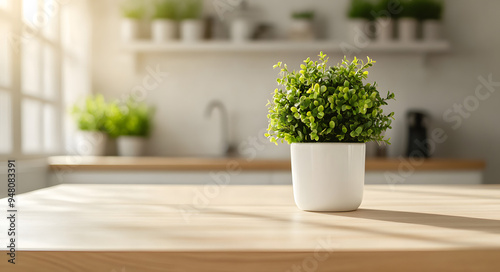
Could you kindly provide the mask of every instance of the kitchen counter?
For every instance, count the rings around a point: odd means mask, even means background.
[[[366,185],[364,202],[358,211],[342,213],[321,213],[299,211],[294,204],[292,186],[144,185],[83,185],[65,184],[17,196],[18,220],[17,265],[7,263],[5,247],[1,253],[0,271],[36,271],[40,272],[93,271],[141,272],[156,271],[390,271],[498,271],[500,264],[500,185],[444,186],[405,186]],[[7,221],[4,216],[0,221],[0,241],[6,245]],[[6,199],[1,199],[2,210],[6,210]]]
[[[93,157],[71,156],[49,157],[49,165],[52,170],[62,170],[70,168],[75,171],[102,170],[148,170],[171,171],[225,171],[230,167],[236,168],[246,171],[290,171],[291,166],[289,159],[277,160],[264,160],[260,159],[250,160],[243,158],[214,158],[164,157]],[[408,159],[384,159],[368,158],[366,161],[366,171],[397,171],[401,168],[410,164],[416,171],[477,170],[483,170],[485,167],[485,162],[481,160],[449,159],[427,159],[420,163],[415,163]]]

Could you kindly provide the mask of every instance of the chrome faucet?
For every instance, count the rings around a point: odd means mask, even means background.
[[[232,157],[237,155],[237,150],[235,146],[230,142],[229,119],[228,112],[226,108],[222,102],[218,100],[213,100],[206,106],[205,116],[210,117],[215,109],[219,109],[221,116],[222,143],[224,148],[225,156]]]

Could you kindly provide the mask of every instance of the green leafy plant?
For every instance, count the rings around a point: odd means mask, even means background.
[[[181,5],[180,6],[180,19],[184,20],[193,19],[199,19],[201,15],[203,7],[203,1],[199,0],[183,0]]]
[[[152,120],[154,113],[154,109],[150,107],[145,103],[141,103],[130,97],[126,102],[113,102],[108,106],[106,114],[107,118],[105,124],[106,130],[111,137],[129,136],[149,137],[152,127]]]
[[[418,18],[419,11],[416,7],[416,2],[418,2],[418,0],[404,0],[400,2],[401,4],[401,12],[398,14],[397,15],[398,18]]]
[[[164,19],[175,20],[178,18],[179,6],[179,1],[177,0],[158,0],[154,2],[155,12],[153,17],[156,19]]]
[[[411,5],[414,10],[415,16],[417,19],[422,20],[441,20],[442,18],[442,14],[444,9],[444,5],[442,1],[438,0],[413,0]]]
[[[303,11],[299,12],[296,12],[292,13],[292,18],[295,19],[312,20],[313,20],[315,16],[315,12],[313,11]]]
[[[279,140],[290,143],[313,142],[351,142],[355,143],[373,141],[383,141],[389,144],[389,139],[384,139],[383,132],[391,128],[394,113],[384,114],[382,106],[387,104],[388,100],[394,99],[394,94],[389,91],[386,97],[382,98],[377,90],[377,84],[363,83],[368,75],[367,68],[372,66],[376,62],[369,58],[366,63],[356,58],[351,63],[344,57],[341,63],[331,67],[327,66],[328,57],[321,52],[319,56],[319,61],[305,60],[300,71],[289,71],[286,64],[280,62],[273,67],[281,67],[280,77],[276,80],[281,87],[275,90],[273,101],[268,103],[269,109],[269,126],[266,135],[274,144]]]
[[[376,17],[383,17],[381,18],[388,17],[398,17],[401,7],[399,4],[401,3],[400,1],[388,0],[380,0],[375,4],[374,5],[374,10]]]
[[[105,132],[105,128],[106,116],[107,105],[103,96],[101,95],[97,95],[95,96],[89,96],[84,100],[74,105],[71,110],[71,114],[74,120],[76,121],[78,129],[84,131],[98,131]]]
[[[146,12],[146,8],[145,4],[143,0],[126,0],[122,2],[121,6],[122,16],[125,18],[134,19],[138,20],[144,18]]]
[[[374,16],[372,15],[372,11],[374,11],[374,5],[372,1],[368,0],[351,0],[351,5],[348,13],[348,17],[352,19],[363,19],[372,20]]]

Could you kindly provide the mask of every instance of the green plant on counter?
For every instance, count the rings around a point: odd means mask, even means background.
[[[441,20],[442,18],[442,14],[444,9],[444,5],[442,1],[438,0],[413,0],[412,7],[415,11],[415,17],[420,20]]]
[[[126,0],[122,2],[121,7],[122,16],[125,18],[139,20],[144,18],[146,11],[146,6],[143,0]]]
[[[71,110],[71,114],[74,120],[76,121],[78,129],[84,131],[99,131],[104,132],[105,130],[106,115],[107,105],[103,96],[101,95],[97,95],[95,96],[89,96],[83,101],[74,105]]]
[[[155,12],[153,18],[156,19],[161,19],[176,20],[178,19],[179,5],[179,1],[177,0],[156,0],[154,3]]]
[[[315,16],[315,12],[313,11],[303,11],[299,12],[296,12],[292,13],[292,18],[295,19],[309,20],[313,20]]]
[[[362,143],[370,141],[382,141],[389,143],[389,139],[384,139],[383,132],[391,128],[394,113],[384,114],[382,106],[387,104],[388,100],[394,99],[394,94],[389,91],[385,99],[379,95],[376,84],[364,84],[362,80],[367,79],[368,73],[367,68],[376,63],[369,58],[366,63],[356,58],[351,63],[344,57],[341,63],[333,67],[327,66],[328,58],[321,51],[319,61],[305,60],[300,71],[289,71],[286,64],[280,62],[273,67],[281,69],[280,76],[277,81],[283,88],[277,88],[274,93],[273,101],[268,103],[269,108],[269,126],[266,135],[271,141],[277,144],[278,139],[290,143],[313,142],[339,142]]]
[[[147,105],[146,103],[141,103],[130,97],[126,102],[114,102],[109,105],[106,113],[107,117],[105,125],[106,130],[111,137],[129,136],[149,137],[152,127],[152,121],[155,110]]]
[[[368,0],[351,0],[351,5],[348,13],[348,17],[352,19],[362,19],[371,20],[375,17],[374,16],[371,11],[374,11],[374,5],[372,1]]]
[[[181,5],[180,6],[179,11],[180,9],[180,14],[179,16],[181,20],[196,19],[200,19],[203,8],[203,1],[201,0],[183,0]]]

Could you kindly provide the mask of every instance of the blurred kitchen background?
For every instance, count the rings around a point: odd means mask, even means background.
[[[47,165],[38,162],[50,156],[74,155],[73,159],[82,155],[140,155],[152,157],[207,158],[233,156],[254,160],[288,160],[290,146],[270,144],[263,136],[267,127],[267,101],[276,87],[277,71],[271,68],[280,60],[296,70],[306,57],[315,58],[320,51],[327,53],[333,65],[345,57],[372,58],[378,62],[370,70],[369,81],[377,81],[380,93],[395,92],[397,100],[385,109],[396,113],[393,129],[387,132],[393,144],[382,149],[370,143],[368,153],[369,157],[406,158],[411,147],[409,138],[426,136],[433,144],[425,151],[430,157],[485,161],[487,167],[479,170],[483,183],[498,183],[500,174],[500,126],[496,125],[500,114],[500,82],[500,36],[498,32],[500,1],[490,0],[415,0],[411,1],[287,0],[124,1],[112,0],[0,0],[0,153],[4,163],[8,157],[23,162],[25,172],[45,171]],[[119,141],[110,136],[102,152],[91,150],[105,141],[98,133],[82,136],[79,130],[99,128],[115,126],[114,135],[119,138],[121,129],[126,126],[122,136],[144,136],[144,150],[131,139],[120,152]],[[97,124],[84,115],[91,111],[98,112],[100,107],[114,107],[118,123]],[[25,183],[41,178],[39,174],[26,174]],[[138,113],[126,122],[119,116],[130,112]],[[54,174],[47,169],[48,180],[40,184],[50,184]],[[92,144],[86,145],[78,141],[83,137]],[[67,167],[67,176],[77,168]],[[65,182],[63,177],[51,183]]]

